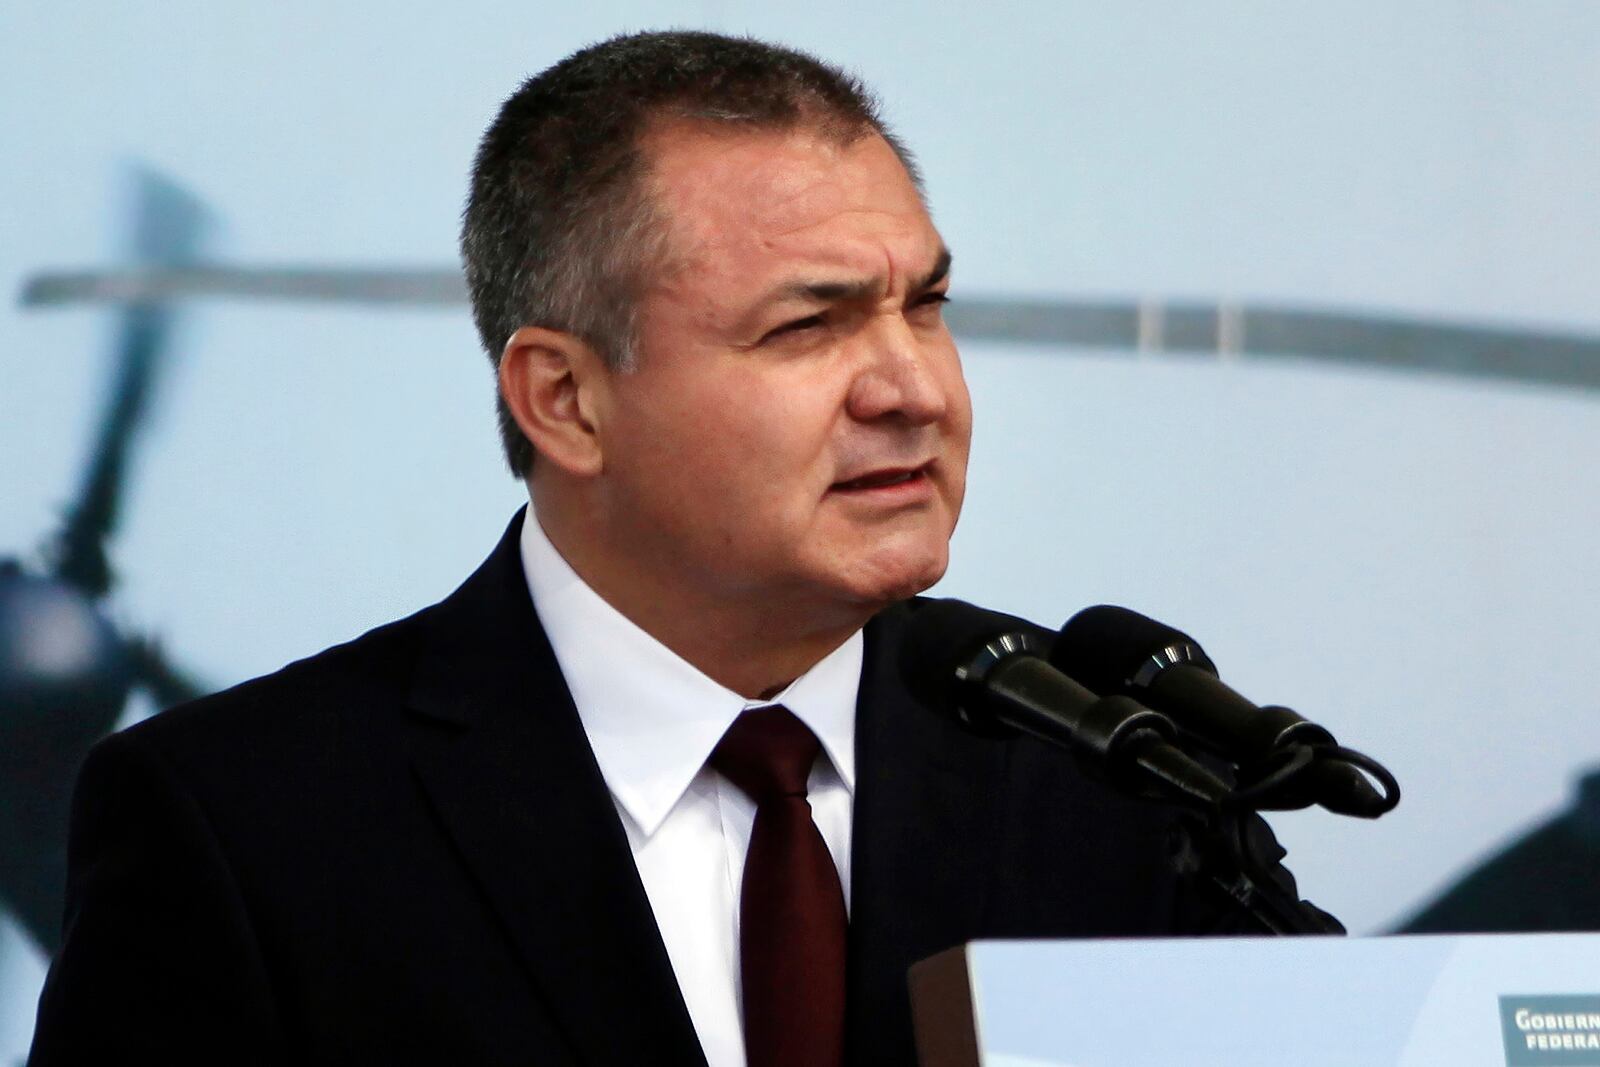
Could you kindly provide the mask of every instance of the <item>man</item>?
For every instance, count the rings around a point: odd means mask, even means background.
[[[1194,928],[1197,911],[1170,870],[1171,813],[1110,794],[1031,741],[973,738],[916,703],[895,670],[908,598],[940,577],[963,494],[971,414],[955,348],[941,318],[951,266],[908,161],[854,81],[809,57],[749,41],[681,32],[617,38],[579,53],[523,85],[483,139],[462,237],[477,323],[497,368],[506,454],[533,501],[480,570],[445,602],[351,643],[107,739],[88,760],[77,793],[66,936],[43,995],[33,1062],[895,1064],[913,1060],[904,971],[911,962],[975,936],[1151,934]]]

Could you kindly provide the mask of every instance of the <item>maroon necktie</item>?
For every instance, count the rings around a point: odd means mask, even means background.
[[[743,712],[712,752],[711,765],[758,804],[740,892],[741,962],[745,1048],[749,1067],[840,1067],[843,1061],[847,913],[836,866],[812,818],[806,783],[821,746],[815,735],[786,708],[774,705]]]

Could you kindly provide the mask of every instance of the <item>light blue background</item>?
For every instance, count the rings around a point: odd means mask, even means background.
[[[843,4],[670,3],[26,4],[0,0],[0,293],[45,268],[114,266],[122,252],[129,161],[159,169],[210,206],[215,258],[245,265],[447,265],[475,138],[518,80],[586,42],[622,29],[688,25],[749,32],[809,48],[863,73],[923,162],[937,218],[957,257],[955,294],[1228,299],[1600,332],[1600,9],[1589,3]],[[1194,632],[1240,690],[1308,712],[1391,766],[1408,790],[1402,808],[1376,825],[1311,813],[1275,819],[1306,893],[1362,931],[1391,925],[1495,844],[1564,806],[1576,768],[1600,761],[1595,671],[1600,415],[1596,395],[1290,364],[968,346],[963,350],[979,416],[968,505],[944,591],[1056,624],[1086,603],[1123,602]],[[522,496],[500,467],[492,426],[490,377],[465,314],[212,302],[190,305],[131,482],[113,611],[217,684],[264,671],[442,596],[482,557]],[[72,496],[106,388],[112,315],[97,309],[25,311],[5,302],[0,319],[0,553],[37,547]],[[13,928],[0,926],[0,1064],[25,1050],[43,961]]]

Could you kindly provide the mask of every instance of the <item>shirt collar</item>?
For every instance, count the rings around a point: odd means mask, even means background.
[[[782,703],[815,733],[847,790],[855,790],[854,723],[864,644],[860,630],[771,700],[750,700],[720,685],[671,651],[606,602],[583,581],[549,541],[530,506],[525,513],[520,543],[523,568],[533,602],[569,689],[608,789],[645,837],[652,835],[676,804],[735,718],[749,708]]]

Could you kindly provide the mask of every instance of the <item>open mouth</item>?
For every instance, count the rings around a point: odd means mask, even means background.
[[[831,488],[837,491],[845,491],[854,492],[888,488],[922,480],[927,476],[926,466],[921,467],[890,469],[872,472],[857,478],[837,483]]]

